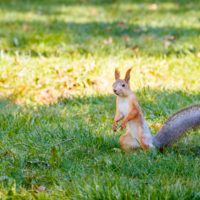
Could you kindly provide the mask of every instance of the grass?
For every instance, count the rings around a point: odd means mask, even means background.
[[[199,102],[200,73],[199,68],[200,36],[199,32],[200,22],[200,1],[156,1],[157,10],[153,1],[97,1],[93,0],[83,1],[52,0],[32,1],[14,0],[10,1],[0,0],[0,137],[1,141],[0,154],[0,198],[5,199],[142,199],[200,199],[199,171],[200,138],[198,129],[162,153],[156,150],[147,151],[138,150],[128,154],[123,152],[119,144],[120,131],[113,135],[111,126],[115,111],[115,96],[111,94],[112,84],[114,80],[114,68],[119,68],[123,75],[127,68],[133,67],[131,74],[131,87],[137,95],[145,117],[153,134],[157,131],[155,124],[162,124],[169,116],[173,112],[185,106]],[[39,192],[39,186],[46,186],[46,191]],[[74,140],[61,144],[65,139],[75,138]]]

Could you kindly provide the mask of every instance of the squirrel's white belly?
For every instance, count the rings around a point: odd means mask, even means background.
[[[120,98],[118,104],[118,108],[122,116],[125,117],[128,115],[129,109],[128,99],[126,98]]]
[[[138,145],[139,146],[140,146],[139,143],[140,139],[139,141],[139,136],[137,128],[135,123],[134,120],[132,120],[127,123],[127,128],[128,130],[131,134],[133,138],[137,141]]]
[[[139,142],[139,134],[138,134],[136,125],[134,121],[135,120],[132,120],[128,122],[127,125],[128,130],[131,134],[132,136],[136,141],[134,145],[134,147],[140,147]],[[126,98],[120,98],[118,104],[118,108],[121,114],[124,118],[128,115],[129,109],[128,99]]]

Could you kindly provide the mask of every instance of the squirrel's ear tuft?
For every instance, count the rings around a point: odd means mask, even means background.
[[[129,68],[126,73],[125,77],[125,81],[128,83],[129,83],[130,77],[130,73],[132,69],[133,68]]]
[[[120,78],[120,74],[118,70],[116,68],[115,71],[115,80],[118,80]]]

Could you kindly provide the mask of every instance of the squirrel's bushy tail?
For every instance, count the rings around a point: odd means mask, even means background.
[[[153,138],[153,144],[155,147],[162,148],[170,145],[175,141],[181,136],[185,134],[188,131],[192,129],[196,128],[200,126],[200,105],[195,105],[188,107],[179,111],[172,116],[167,120],[163,126],[157,133]]]

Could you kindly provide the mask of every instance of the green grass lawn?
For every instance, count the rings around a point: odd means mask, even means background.
[[[200,138],[198,129],[161,153],[155,149],[147,152],[138,150],[128,154],[123,152],[119,144],[120,130],[114,135],[111,127],[115,112],[115,97],[112,93],[112,84],[114,80],[114,69],[118,68],[123,76],[128,67],[133,67],[131,74],[131,87],[137,95],[143,112],[153,134],[157,131],[156,124],[162,124],[172,113],[181,108],[199,102],[200,76],[200,2],[196,0],[192,1],[180,0],[176,1],[164,0],[153,1],[109,0],[33,0],[0,0],[0,149],[0,199],[120,199],[200,199]],[[40,186],[47,188],[42,192],[38,191]],[[71,138],[75,140],[63,143],[62,142]]]

